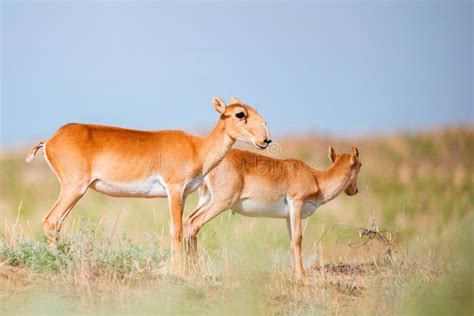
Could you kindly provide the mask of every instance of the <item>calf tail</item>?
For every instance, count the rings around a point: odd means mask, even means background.
[[[27,157],[26,156],[26,161],[27,163],[31,162],[34,158],[36,153],[40,148],[44,147],[45,143],[46,142],[41,141],[40,142],[36,144],[36,145],[32,147]]]
[[[197,209],[201,207],[205,204],[209,202],[211,198],[210,191],[206,184],[204,182],[199,186],[198,191],[198,195],[199,197]]]

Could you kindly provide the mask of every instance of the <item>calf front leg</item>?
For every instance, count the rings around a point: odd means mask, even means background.
[[[290,217],[286,218],[287,230],[289,238],[290,246],[289,258],[290,262],[290,266],[292,267],[294,266],[293,253],[293,248],[294,250],[292,239],[293,241],[292,235],[292,231]]]

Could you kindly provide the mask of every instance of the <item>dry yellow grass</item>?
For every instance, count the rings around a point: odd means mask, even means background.
[[[280,220],[247,218],[227,213],[206,225],[200,236],[198,265],[179,271],[169,266],[168,216],[166,200],[116,199],[89,192],[74,210],[67,222],[58,248],[50,248],[42,238],[40,220],[57,195],[58,184],[41,158],[28,165],[23,164],[23,153],[3,153],[1,158],[0,217],[4,223],[0,231],[0,314],[82,314],[86,313],[239,314],[473,314],[473,257],[474,179],[472,162],[474,158],[474,132],[469,127],[422,134],[349,140],[323,139],[316,137],[291,138],[280,142],[280,155],[299,157],[323,167],[329,164],[326,153],[328,143],[345,150],[355,143],[360,148],[363,165],[359,187],[361,192],[355,197],[341,196],[318,211],[304,223],[303,254],[308,273],[304,282],[295,281],[290,267],[285,222]],[[382,235],[390,240],[390,254],[385,240],[375,233],[360,234],[359,228],[389,231]],[[197,203],[194,195],[187,203],[187,215]]]

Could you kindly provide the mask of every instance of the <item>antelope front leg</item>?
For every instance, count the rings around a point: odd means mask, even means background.
[[[184,204],[183,190],[179,187],[175,187],[173,188],[169,188],[169,206],[171,218],[171,225],[170,229],[171,237],[171,244],[172,260],[180,262],[181,260],[181,247],[183,227],[182,226],[182,219]]]
[[[295,270],[297,278],[300,279],[304,277],[304,271],[301,254],[302,235],[301,214],[303,203],[299,201],[290,201],[290,220],[292,236],[291,238],[291,242],[293,250]]]

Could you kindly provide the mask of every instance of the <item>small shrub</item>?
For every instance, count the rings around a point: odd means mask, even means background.
[[[11,266],[29,267],[39,272],[58,272],[74,270],[86,270],[94,274],[102,274],[123,277],[128,274],[146,269],[151,270],[167,257],[167,253],[161,251],[155,238],[150,238],[145,246],[140,246],[134,243],[129,237],[124,234],[117,241],[112,242],[111,238],[106,238],[103,230],[96,231],[93,227],[85,227],[74,233],[62,237],[55,246],[49,245],[45,236],[35,240],[29,240],[21,236],[16,236],[11,239],[1,238],[0,243],[0,262],[8,262]]]

